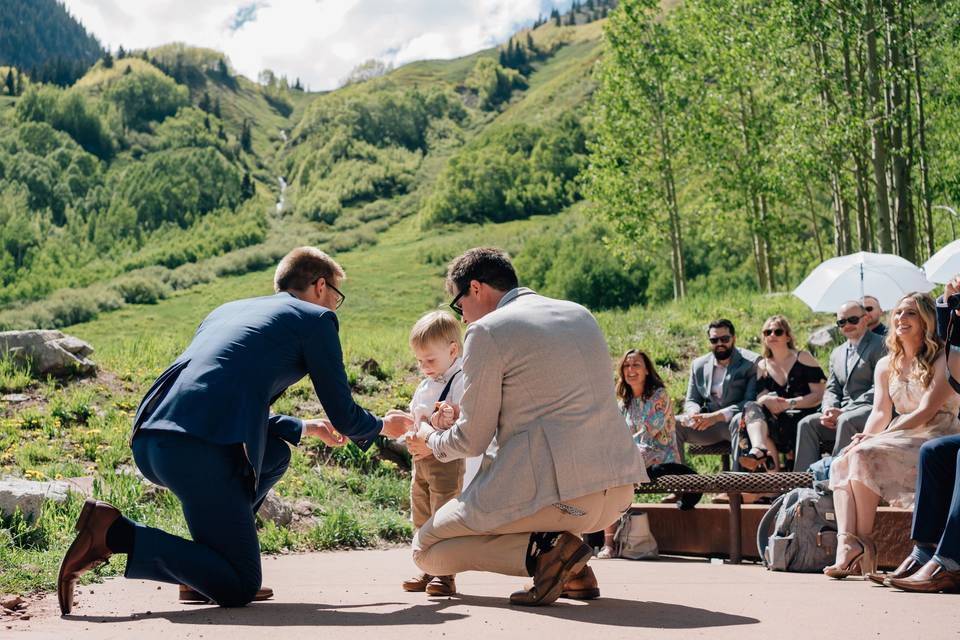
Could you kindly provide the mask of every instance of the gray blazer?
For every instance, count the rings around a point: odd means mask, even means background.
[[[851,362],[851,367],[848,375],[846,361],[847,343],[842,344],[833,350],[830,357],[828,378],[821,406],[822,411],[832,408],[848,409],[863,406],[872,406],[874,397],[874,373],[877,363],[887,353],[884,338],[868,330],[857,347],[857,358]]]
[[[461,496],[458,506],[465,524],[476,531],[489,531],[534,513],[546,506],[614,487],[648,481],[642,458],[631,438],[617,404],[612,361],[603,334],[589,310],[575,303],[543,297],[522,287],[508,292],[495,310],[467,327],[463,367],[465,386],[459,421],[449,430],[431,435],[429,443],[439,461],[484,455],[479,472]],[[495,436],[499,449],[496,454],[484,453]]]
[[[739,412],[743,410],[746,402],[755,400],[757,395],[757,381],[756,362],[760,356],[754,352],[745,349],[735,348],[728,365],[722,391],[722,396],[719,403],[713,398],[711,392],[713,369],[716,363],[716,359],[712,352],[696,359],[692,365],[684,407],[684,413],[693,413],[710,412],[729,409]]]

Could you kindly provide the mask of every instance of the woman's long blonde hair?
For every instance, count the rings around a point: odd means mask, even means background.
[[[902,343],[896,333],[895,322],[895,313],[902,303],[911,299],[916,305],[920,319],[923,324],[923,336],[913,366],[913,370],[919,372],[921,381],[925,388],[929,386],[934,374],[934,364],[941,352],[943,344],[936,331],[936,306],[932,297],[928,293],[913,292],[901,298],[890,312],[886,344],[892,367],[901,377],[905,377],[900,371],[905,354]]]
[[[766,344],[765,337],[762,331],[771,328],[779,328],[783,329],[787,338],[787,347],[791,350],[796,350],[795,339],[788,321],[785,316],[777,314],[768,318],[762,326],[760,338],[763,346],[762,353],[763,358],[768,359],[772,357],[772,352]]]

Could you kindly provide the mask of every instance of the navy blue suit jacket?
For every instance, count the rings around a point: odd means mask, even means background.
[[[154,383],[140,404],[134,420],[133,437],[141,430],[164,430],[182,432],[215,444],[242,444],[249,462],[258,480],[268,436],[275,436],[296,445],[301,438],[302,420],[288,416],[270,415],[269,406],[289,387],[309,374],[321,405],[334,426],[363,449],[367,449],[382,429],[382,421],[357,405],[353,399],[344,368],[336,314],[332,310],[297,299],[286,292],[270,296],[234,301],[218,307],[201,323],[190,345]]]
[[[952,312],[947,306],[944,297],[941,296],[936,299],[937,323],[938,335],[949,345],[960,345],[960,318],[954,318],[953,335],[948,337],[948,328]]]

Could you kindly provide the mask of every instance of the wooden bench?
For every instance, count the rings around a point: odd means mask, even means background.
[[[730,563],[739,564],[742,559],[741,546],[742,542],[741,517],[742,493],[784,493],[795,488],[812,486],[813,475],[807,472],[752,473],[730,472],[723,472],[715,474],[664,475],[653,482],[636,486],[636,493],[726,493],[729,497],[730,538],[729,545]]]

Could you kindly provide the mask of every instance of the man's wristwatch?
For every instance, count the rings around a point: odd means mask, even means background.
[[[794,409],[796,408],[797,400],[796,398],[791,398],[788,400],[788,404],[790,409]]]

